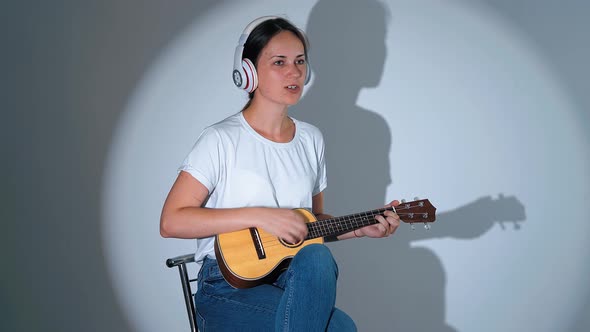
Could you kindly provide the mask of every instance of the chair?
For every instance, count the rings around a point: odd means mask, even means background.
[[[196,321],[195,310],[193,299],[194,294],[191,289],[191,283],[196,281],[198,279],[189,279],[189,276],[187,266],[188,263],[195,263],[194,254],[188,254],[167,259],[166,264],[169,268],[178,267],[183,291],[183,294],[186,306],[190,326],[192,332],[198,332]]]

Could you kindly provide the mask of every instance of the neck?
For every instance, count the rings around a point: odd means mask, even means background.
[[[293,138],[295,130],[293,121],[288,116],[288,107],[280,105],[262,105],[254,100],[253,99],[251,105],[243,111],[244,117],[251,127],[264,137],[276,142],[288,142]]]

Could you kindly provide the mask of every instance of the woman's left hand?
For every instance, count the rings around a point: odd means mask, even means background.
[[[378,238],[387,237],[391,235],[395,232],[398,227],[400,223],[400,219],[398,215],[394,212],[390,210],[386,210],[382,215],[378,215],[374,218],[379,222],[376,224],[364,227],[355,231],[355,235],[360,236],[365,236],[373,238]],[[395,199],[394,201],[390,202],[386,207],[397,206],[401,203]]]

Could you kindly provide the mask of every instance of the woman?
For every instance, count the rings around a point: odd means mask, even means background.
[[[293,208],[309,208],[318,219],[328,218],[323,209],[323,191],[326,187],[323,138],[318,128],[288,116],[288,107],[297,103],[301,97],[304,84],[309,80],[306,39],[302,32],[287,20],[277,17],[261,17],[246,27],[236,50],[234,81],[236,85],[248,91],[250,99],[242,111],[204,130],[180,168],[180,172],[164,204],[159,230],[163,237],[186,238],[198,238],[196,260],[203,263],[199,273],[198,291],[195,297],[199,331],[260,331],[356,331],[355,324],[349,316],[335,307],[337,267],[328,248],[320,244],[307,245],[298,252],[287,269],[272,283],[245,289],[235,289],[224,280],[215,259],[213,244],[215,235],[256,227],[290,243],[297,243],[307,236],[306,219]],[[379,223],[325,240],[332,241],[364,236],[383,237],[393,234],[399,224],[399,217],[391,211],[375,217]]]

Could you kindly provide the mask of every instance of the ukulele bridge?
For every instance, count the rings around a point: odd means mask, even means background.
[[[252,227],[251,229],[250,227],[250,232],[255,249],[257,253],[259,259],[264,259],[266,258],[266,254],[258,231],[256,228]]]

